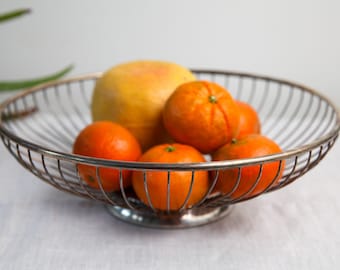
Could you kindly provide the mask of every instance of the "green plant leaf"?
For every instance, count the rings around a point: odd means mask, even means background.
[[[68,73],[73,69],[73,65],[70,65],[58,72],[54,73],[53,74],[38,78],[25,80],[5,81],[0,81],[0,91],[17,90],[31,87],[47,82],[56,80],[62,77]]]
[[[29,13],[31,12],[31,10],[27,8],[21,8],[23,9],[18,9],[13,11],[0,14],[0,23],[16,18]]]

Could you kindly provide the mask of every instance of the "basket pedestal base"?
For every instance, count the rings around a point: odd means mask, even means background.
[[[154,213],[150,212],[141,211],[124,208],[118,206],[106,205],[108,211],[115,217],[123,221],[134,224],[146,227],[155,228],[163,228],[167,229],[176,228],[188,228],[207,224],[218,220],[224,217],[230,213],[232,206],[225,206],[216,208],[198,209],[192,209],[184,212],[180,214],[170,214],[158,215]]]

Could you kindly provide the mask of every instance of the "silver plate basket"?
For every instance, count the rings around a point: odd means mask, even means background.
[[[193,70],[198,79],[213,81],[227,88],[235,98],[251,104],[257,111],[261,121],[263,134],[277,142],[284,151],[279,154],[250,159],[219,161],[209,161],[202,163],[179,164],[163,163],[155,164],[136,162],[126,162],[93,158],[71,154],[73,143],[80,130],[91,122],[90,104],[94,86],[101,73],[95,73],[46,84],[26,90],[0,104],[0,136],[6,148],[21,165],[42,180],[60,190],[103,203],[112,215],[122,220],[143,226],[162,228],[181,228],[202,225],[219,219],[228,214],[231,207],[237,203],[254,198],[265,193],[280,189],[293,182],[318,164],[333,146],[338,136],[340,127],[340,118],[336,108],[328,99],[310,88],[290,81],[247,73],[209,70]],[[161,211],[154,208],[151,202],[148,206],[142,203],[131,189],[122,187],[124,180],[121,173],[123,169],[142,171],[144,175],[144,185],[147,190],[147,172],[151,170],[163,171],[167,173],[169,187],[173,171],[191,171],[191,187],[195,180],[195,172],[205,170],[213,172],[216,177],[212,179],[210,189],[201,200],[190,208],[186,207],[186,199],[181,208],[175,211],[165,210]],[[217,178],[221,170],[238,169],[239,179],[244,167],[258,165],[260,168],[257,180],[247,192],[237,197],[231,195],[238,187],[240,180],[229,194],[212,194]],[[98,176],[100,189],[91,188],[78,176],[77,163],[96,167],[97,175],[101,167],[111,167],[120,171],[120,190],[116,192],[107,192],[103,189]],[[277,182],[278,173],[262,193],[252,196],[248,196],[256,187],[261,176],[262,169],[265,163],[278,161],[280,165],[285,164],[282,178]],[[170,192],[166,195],[168,202],[172,199]],[[191,188],[188,191],[187,200],[190,196]]]

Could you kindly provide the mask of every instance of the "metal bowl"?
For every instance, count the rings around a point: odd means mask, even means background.
[[[318,164],[333,146],[338,136],[340,127],[340,118],[336,108],[328,99],[310,88],[290,81],[247,73],[209,70],[193,70],[198,79],[213,81],[227,88],[235,98],[251,104],[257,111],[261,121],[263,134],[277,142],[283,150],[283,153],[267,156],[247,159],[184,164],[127,162],[101,159],[82,156],[72,154],[72,146],[75,138],[81,129],[91,122],[90,107],[92,92],[97,79],[102,73],[95,73],[42,85],[25,91],[0,104],[0,134],[3,142],[7,149],[20,164],[39,178],[58,189],[83,197],[102,202],[106,205],[110,213],[122,220],[144,226],[163,228],[179,228],[197,226],[217,220],[228,214],[231,206],[242,201],[252,199],[262,194],[280,189],[296,180]],[[217,178],[212,179],[209,190],[202,200],[190,208],[186,207],[186,199],[181,208],[176,211],[154,209],[152,202],[148,207],[139,200],[131,189],[124,189],[122,173],[120,179],[121,189],[117,192],[105,192],[99,179],[100,189],[91,188],[79,176],[77,167],[79,163],[94,166],[98,172],[100,167],[112,167],[122,172],[123,169],[138,170],[144,173],[145,188],[147,189],[147,172],[151,170],[167,171],[169,188],[172,172],[177,171],[191,171],[191,186],[187,196],[188,200],[195,178],[195,172],[202,170],[215,172],[216,177],[222,170],[238,168],[238,180],[230,194],[216,194],[212,192]],[[251,195],[260,179],[262,169],[265,163],[278,161],[280,165],[285,164],[283,174],[279,181],[276,176],[261,194]],[[246,166],[260,165],[259,174],[256,181],[246,193],[236,197],[231,195],[238,187],[242,171]],[[167,194],[168,203],[171,199],[171,194]]]

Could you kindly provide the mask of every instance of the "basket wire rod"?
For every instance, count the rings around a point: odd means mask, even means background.
[[[256,87],[256,78],[251,78],[251,87],[250,94],[246,101],[248,104],[252,104],[252,102],[253,100]]]
[[[308,94],[309,96],[309,100],[308,104],[305,108],[303,115],[301,116],[299,121],[295,123],[295,124],[282,140],[282,146],[284,149],[287,145],[287,147],[292,144],[293,144],[293,142],[303,134],[304,130],[302,127],[305,126],[305,122],[311,110],[314,100],[313,96],[308,93]],[[301,91],[303,97],[307,94],[306,92]],[[302,102],[300,102],[298,108],[302,108]],[[295,112],[297,113],[301,110],[299,110]],[[299,131],[300,128],[303,131]],[[296,133],[295,135],[293,134]]]
[[[66,179],[65,176],[67,176],[71,178],[74,177],[74,173],[73,172],[70,168],[64,167],[64,171],[63,174],[65,179]],[[56,171],[60,169],[57,168],[59,167],[52,164],[50,164],[49,167],[54,170]],[[28,154],[25,152],[21,152],[21,155],[26,157],[27,158],[28,158]],[[32,157],[31,156],[32,161],[39,162],[40,162],[40,159],[38,160]],[[25,149],[29,150],[28,148]],[[57,159],[57,160],[61,161],[58,159]]]
[[[334,110],[332,110],[332,120],[335,124],[337,121],[337,112]],[[340,118],[338,121],[340,122]]]
[[[309,105],[306,108],[305,112],[303,114],[301,110],[302,110],[303,98],[305,94],[306,93],[302,91],[298,91],[299,93],[299,99],[298,101],[295,110],[291,109],[292,113],[291,115],[284,126],[276,133],[278,135],[274,135],[278,144],[283,146],[286,139],[292,136],[293,132],[296,131],[297,128],[301,126],[302,121],[306,118],[308,111],[309,110],[311,106],[312,96],[310,95]],[[301,118],[298,123],[292,124],[293,119],[294,121],[294,116],[297,116],[300,112],[304,115]],[[293,125],[293,126],[288,134],[283,131],[285,131],[289,128],[288,124]],[[287,135],[281,139],[283,140],[279,139],[281,138],[283,134]]]
[[[74,97],[73,92],[75,92],[71,90],[71,86],[70,83],[68,83],[66,84],[68,96],[70,100],[72,103],[74,111],[82,123],[82,126],[84,126],[88,124],[88,123],[83,116],[83,115],[79,110],[74,101]],[[81,129],[77,126],[76,129],[77,130]]]
[[[156,211],[151,201],[151,198],[149,192],[147,181],[147,174],[146,170],[143,170],[143,178],[144,188],[147,199],[148,204],[149,206],[152,210],[152,211],[156,212]]]
[[[1,139],[6,148],[8,148],[8,143],[6,143],[5,138],[5,136],[1,134],[0,135]]]
[[[32,113],[35,112],[36,112],[37,108],[35,107],[28,108],[27,103],[26,103],[24,98],[22,99],[15,99],[9,106],[10,108],[11,104],[14,108],[14,112],[9,115],[10,120],[11,118],[16,119],[18,119],[27,116]],[[19,109],[18,106],[19,101],[21,101],[21,104],[23,104],[24,109]]]
[[[324,147],[321,145],[319,150],[318,153],[318,157],[315,161],[311,162],[309,161],[305,167],[299,171],[299,174],[294,177],[293,177],[288,181],[279,187],[277,188],[281,188],[291,183],[295,180],[300,177],[312,168],[316,166],[324,157],[329,150],[331,148],[327,148],[329,149],[323,153],[322,152]],[[332,144],[328,144],[329,147]]]
[[[285,177],[290,174],[288,173],[293,169],[295,164],[294,163],[295,157],[299,155],[294,155],[296,156],[286,159],[286,162],[284,170],[285,172],[283,177]]]
[[[316,166],[322,159],[328,151],[325,151],[325,152],[323,155],[324,145],[322,145],[319,147],[318,158],[316,159],[312,162],[309,161],[309,162],[308,166],[305,167],[303,171],[303,175],[304,174],[312,168]]]
[[[123,199],[127,206],[131,209],[135,209],[135,207],[130,203],[126,194],[125,189],[123,183],[123,174],[122,169],[119,169],[119,181],[120,189],[122,196]]]
[[[86,105],[87,105],[87,108],[91,107],[90,106],[90,99],[89,101],[86,97],[85,91],[84,80],[81,80],[77,83],[79,83],[81,94],[82,92],[82,96]]]
[[[31,171],[35,172],[36,175],[40,178],[46,181],[46,180],[39,169],[36,166],[32,158],[31,151],[30,149],[27,149],[28,156],[31,167],[32,168],[34,169]]]
[[[106,200],[107,201],[112,205],[118,204],[112,200],[107,194],[103,187],[102,182],[102,178],[101,178],[99,166],[96,166],[95,171],[97,182],[99,186],[101,192],[104,196]]]
[[[195,176],[195,172],[194,169],[191,173],[191,180],[188,192],[186,197],[182,205],[179,209],[179,211],[183,211],[187,205],[187,204],[192,193],[194,183],[195,179],[194,181]]]
[[[210,81],[215,82],[216,82],[216,78],[217,74],[215,73],[211,73],[209,74],[210,76]]]
[[[49,171],[45,171],[45,175],[43,174],[41,170],[38,169],[33,161],[31,154],[31,151],[28,149],[26,149],[28,153],[28,156],[30,163],[31,166],[28,166],[26,162],[22,163],[23,164],[25,168],[29,169],[32,173],[45,182],[51,185],[59,190],[63,191],[67,190],[64,188],[52,179],[51,180],[52,176],[47,172]],[[44,164],[42,164],[45,170]],[[40,161],[39,162],[40,164]]]
[[[321,100],[318,96],[318,105],[317,109],[314,114],[313,117],[311,117],[307,126],[312,127],[314,122],[314,128],[308,132],[305,132],[303,129],[300,137],[297,137],[296,144],[299,145],[303,143],[312,139],[317,130],[318,130],[319,127],[320,126],[315,124],[316,119],[318,119],[317,116],[320,112],[322,109]],[[320,120],[319,118],[319,124],[323,119],[324,121],[325,114],[325,112]]]
[[[26,95],[22,97],[22,102],[24,106],[24,112],[25,112],[29,113],[26,115],[31,114],[37,111],[38,109],[35,105],[33,106],[29,106],[27,101],[27,97]]]
[[[13,104],[14,110],[14,115],[18,114],[19,110],[18,109],[17,101],[19,100],[15,100],[12,104]]]
[[[73,179],[70,181],[79,181],[76,179],[78,179],[74,174],[74,170],[71,169],[71,168],[64,165],[62,168],[63,172],[62,172],[65,179],[66,179],[67,176],[69,179]],[[58,170],[59,172],[59,170],[58,166],[52,165],[50,165],[51,169]],[[55,159],[59,160],[59,162],[60,164],[62,160],[61,160],[57,158]],[[70,165],[70,163],[67,164]],[[70,182],[69,180],[68,182]]]
[[[5,113],[1,116],[3,117],[3,115],[6,115],[10,117],[11,115],[15,115],[15,111],[14,113],[11,105],[13,104],[9,104],[6,108],[6,112],[3,112]],[[7,121],[5,122],[6,124],[7,125],[13,129],[15,129],[15,127],[13,123],[12,122],[14,121]]]
[[[21,155],[21,152],[19,148],[19,144],[17,142],[16,147],[17,156],[21,164],[25,164],[25,162]]]
[[[312,113],[312,109],[314,105],[315,100],[314,96],[309,93],[308,92],[309,98],[309,103],[307,107],[306,105],[306,109],[304,114],[300,119],[300,120],[294,127],[286,136],[283,144],[282,147],[284,147],[295,144],[297,146],[296,141],[304,135],[302,134],[306,133],[306,131],[304,127],[310,126],[319,111],[320,106],[320,100],[318,100],[319,102],[316,104],[317,108],[316,112],[311,117],[310,114]],[[312,118],[307,122],[308,116]],[[304,92],[303,93],[304,96],[308,93]]]
[[[63,131],[65,131],[66,134],[68,134],[70,139],[73,140],[75,135],[73,131],[69,129],[69,127],[65,125],[63,121],[61,121],[60,117],[57,116],[55,111],[53,109],[52,112]],[[59,90],[57,89],[60,89],[59,85],[55,85],[53,88],[54,90],[54,94],[56,97],[56,99],[60,105],[60,108],[62,108],[62,113],[67,116],[69,121],[74,128],[74,122],[73,124],[72,118],[65,114],[65,109],[62,102],[61,102]]]
[[[84,193],[84,188],[81,188],[81,186],[78,182],[74,182],[77,181],[77,177],[74,181],[72,180],[67,180],[64,176],[64,179],[58,176],[54,176],[54,177],[62,182],[67,181],[67,183],[66,185],[62,184],[60,185],[64,188],[63,190],[65,191],[88,199],[90,197],[85,191]]]
[[[58,86],[56,86],[55,89],[55,94],[59,103],[60,103],[60,108],[62,108],[62,111],[65,116],[66,117],[67,117],[69,122],[71,126],[69,130],[70,134],[72,134],[72,137],[73,139],[79,129],[78,124],[74,122],[73,117],[70,117],[70,112],[68,112],[63,103],[60,96],[60,91],[57,91]],[[65,97],[67,94],[68,100],[72,105],[72,109],[71,114],[73,114],[75,110],[75,105],[71,96],[70,97],[70,92],[69,83],[67,83],[65,84],[66,88],[66,92]]]
[[[236,96],[235,98],[236,100],[240,100],[242,95],[243,87],[243,77],[239,77],[238,83],[236,88],[237,90]]]
[[[41,178],[43,177],[39,174],[39,171],[32,170],[20,156],[20,154],[18,154],[19,149],[19,145],[17,143],[15,149],[16,149],[16,153],[12,148],[12,144],[10,140],[8,139],[6,144],[5,145],[14,158],[21,164],[22,164],[24,168],[29,169],[32,173]]]
[[[35,90],[33,93],[32,91],[32,95],[31,93],[33,104],[36,105],[34,106],[38,108],[38,104],[39,104],[37,99],[37,95],[36,97],[37,93]]]
[[[222,197],[218,197],[214,199],[211,200],[208,204],[208,206],[212,204],[217,203],[221,201],[229,203],[231,203],[232,199],[230,197],[236,190],[239,186],[241,179],[241,167],[234,168],[237,169],[237,178],[235,183],[232,189],[228,192],[222,195]],[[229,181],[229,179],[221,179],[218,181]],[[218,176],[214,179],[218,180]]]
[[[39,137],[44,139],[53,144],[58,144],[58,148],[68,150],[63,143],[59,144],[59,140],[62,138],[67,139],[64,135],[64,134],[55,129],[53,125],[51,125],[50,121],[48,121],[47,122],[44,117],[42,120],[45,120],[45,121],[41,121],[41,118],[42,117],[36,117],[33,113],[32,118],[36,119],[36,125],[32,125],[30,129],[35,132]],[[39,107],[36,95],[37,92],[33,92],[32,95],[34,104],[36,108],[40,108]],[[42,130],[46,132],[50,137],[54,139],[53,141],[52,141],[41,133],[40,130]]]
[[[57,166],[59,174],[64,183],[66,184],[68,188],[78,195],[82,196],[82,193],[81,193],[74,188],[69,182],[70,181],[67,181],[64,175],[64,173],[62,169],[60,160],[58,158],[57,161]]]
[[[79,173],[79,170],[77,165],[75,165],[76,174],[78,178],[78,181],[81,187],[85,192],[87,196],[91,198],[91,199],[98,200],[98,198],[89,192],[88,188],[84,185],[83,181]]]
[[[288,179],[287,177],[287,181],[281,182],[277,188],[281,188],[286,186],[291,183],[295,180],[300,177],[306,172],[306,168],[308,168],[311,160],[312,154],[312,150],[310,150],[308,154],[308,158],[304,167],[301,169],[297,171],[297,176],[296,174],[293,178],[293,170],[291,173],[289,177]]]
[[[225,75],[227,76],[224,76],[224,84],[223,82],[224,89],[225,87],[228,91],[229,89],[229,75]]]
[[[321,132],[319,131],[318,135],[321,136],[324,134],[328,133],[330,131],[329,127],[332,122],[333,122],[335,126],[336,125],[337,117],[336,111],[333,110],[329,107],[327,107],[327,115],[329,111],[330,112],[330,116],[328,118],[328,122],[324,124],[323,130]]]
[[[267,128],[267,124],[265,123],[269,123],[268,119],[273,115],[278,106],[277,106],[281,97],[282,84],[280,83],[279,82],[277,86],[278,90],[278,94],[274,96],[276,97],[275,98],[270,108],[265,116],[264,115],[263,122],[263,133],[267,133],[267,130],[271,130]]]
[[[268,80],[264,80],[264,82],[265,84],[263,93],[260,104],[258,106],[257,111],[259,115],[262,115],[262,111],[265,106],[264,105],[269,95],[268,95],[270,84]],[[263,121],[264,120],[260,121],[263,122]]]
[[[333,145],[331,142],[328,142],[327,147],[324,146],[326,145],[321,145],[320,148],[319,153],[320,153],[319,157],[315,160],[311,166],[309,167],[310,169],[314,167],[325,157],[327,153]],[[323,152],[321,151],[326,150]]]
[[[308,170],[312,157],[313,150],[310,150],[308,153],[308,158],[307,158],[305,166],[300,170],[300,175],[303,175],[306,170],[307,168]]]
[[[233,200],[233,203],[238,202],[244,199],[245,198],[254,191],[260,180],[262,176],[263,168],[263,164],[260,164],[259,171],[255,181],[250,188],[250,189],[238,197],[237,199]]]
[[[264,190],[257,194],[249,196],[247,194],[246,197],[240,198],[232,202],[233,203],[237,203],[247,201],[257,197],[263,194],[264,193],[268,193],[273,191],[278,186],[274,184],[277,184],[278,180],[280,180],[279,177],[282,167],[282,160],[280,160],[279,168],[278,168],[277,172],[274,177],[269,184]],[[251,189],[250,194],[252,191]],[[250,191],[246,192],[249,193],[249,192]]]
[[[55,126],[51,124],[51,121],[46,121],[48,120],[44,117],[38,117],[37,119],[40,124],[43,128],[49,135],[55,139],[55,142],[59,142],[59,140],[65,141],[69,141],[69,137],[65,136],[65,133],[60,132]],[[50,104],[47,93],[48,89],[49,88],[45,88],[43,89],[42,90],[42,94],[45,101],[48,106],[49,108],[50,106]],[[60,120],[58,116],[57,117],[53,111],[51,111],[54,120],[55,118],[56,122],[60,124]],[[33,92],[34,96],[36,93],[37,92]],[[36,106],[37,106],[39,109],[38,102]],[[37,101],[37,98],[35,98],[35,101]],[[44,121],[40,121],[41,118]],[[63,131],[65,130],[63,129],[62,129]]]
[[[58,130],[54,130],[54,128],[45,118],[37,117],[33,115],[32,118],[36,119],[36,125],[29,125],[29,123],[24,122],[21,124],[25,126],[25,130],[30,131],[35,135],[39,135],[37,136],[42,139],[47,143],[51,145],[55,145],[58,149],[61,149],[68,152],[69,148],[60,140],[64,137]]]
[[[317,138],[321,136],[326,133],[326,131],[330,125],[332,121],[336,122],[335,118],[336,114],[334,110],[330,110],[332,109],[330,107],[326,107],[324,115],[324,119],[327,118],[328,118],[328,122],[324,121],[322,121],[323,128],[319,130],[316,132],[315,133],[314,137]],[[325,117],[330,113],[331,115],[329,117]]]
[[[309,155],[307,151],[304,153],[297,154],[297,156],[299,156],[297,167],[297,170],[301,170],[301,168],[305,166],[306,162],[308,161]],[[285,172],[287,172],[283,175],[286,176],[288,173],[293,167],[293,157],[288,159],[287,160],[285,168]],[[313,151],[317,148],[313,148],[315,149],[312,149],[312,153],[310,158],[311,160],[315,160],[319,158],[318,152]]]
[[[283,160],[280,160],[279,163],[278,168],[276,174],[273,179],[265,189],[260,193],[264,193],[270,191],[272,187],[273,187],[277,184],[278,184],[280,174],[282,170],[283,164],[282,166]],[[260,194],[255,195],[258,196],[262,194]]]
[[[208,190],[201,200],[194,206],[197,207],[198,207],[202,205],[207,199],[212,192],[215,187],[219,176],[219,172],[221,171],[217,170],[214,173],[214,177],[212,182]]]
[[[48,89],[51,89],[47,87],[42,89],[42,93],[44,100],[48,107],[52,106],[51,105],[48,97],[47,94]]]
[[[200,80],[201,78],[201,73],[199,72],[194,71],[194,74],[196,78],[196,80]]]
[[[290,85],[290,90],[288,96],[284,105],[281,111],[278,115],[278,119],[282,119],[286,112],[289,107],[289,105],[291,102],[293,94],[292,88]],[[286,129],[289,122],[288,121],[284,127],[283,127],[277,132],[272,135],[272,139],[275,140],[277,140],[277,136],[281,134],[283,132],[281,131]],[[275,122],[272,122],[272,124],[268,129],[268,130],[272,130],[277,124],[276,120]]]
[[[26,121],[21,121],[19,122],[15,122],[12,126],[13,129],[20,130],[20,134],[21,134],[24,136],[31,137],[30,134],[35,135],[37,135],[47,143],[49,144],[53,144],[55,143],[62,149],[67,149],[64,144],[59,144],[59,142],[57,141],[52,140],[46,136],[40,131],[36,129],[35,125],[28,125],[30,124]],[[46,130],[48,134],[49,134],[57,139],[53,133],[48,132],[48,130]],[[35,117],[33,114],[32,117]]]
[[[13,104],[9,104],[6,108],[7,109],[6,112],[5,111],[2,115],[3,118],[3,115],[10,117],[10,116],[15,115],[15,110],[14,112],[11,105]],[[11,129],[15,130],[16,128],[15,123],[12,122],[14,121],[5,121],[6,125]]]
[[[167,172],[167,187],[166,202],[167,211],[169,214],[170,210],[170,201],[171,197],[170,199],[171,193],[170,195],[171,189],[170,191],[171,183],[171,175],[169,169]]]
[[[277,185],[269,189],[268,192],[270,192],[274,191],[278,189],[290,180],[292,176],[295,172],[297,167],[298,161],[298,154],[294,159],[294,163],[290,171],[286,176],[281,179],[283,181],[279,181]]]
[[[325,123],[329,124],[331,122],[332,118],[328,118],[328,122],[325,121],[327,117],[330,107],[326,106],[328,105],[324,103],[324,100],[321,100],[321,104],[325,104],[326,105],[321,107],[323,107],[323,114],[321,118],[319,120],[319,125],[324,127],[323,128],[322,130],[321,128],[314,126],[314,127],[313,131],[310,132],[311,136],[307,138],[309,139],[307,140],[313,140],[317,138],[322,135],[327,128],[328,127],[324,125]]]
[[[227,193],[223,195],[223,197],[227,197],[228,198],[236,191],[240,184],[241,180],[242,169],[243,168],[239,167],[237,169],[237,178],[235,183],[232,189],[232,190]],[[224,179],[225,181],[229,181],[228,179]]]
[[[30,169],[28,170],[32,171],[32,167],[31,169],[29,165],[28,165],[26,160],[24,158],[23,160],[23,155],[21,154],[23,154],[20,149],[20,145],[18,143],[14,144],[16,145],[16,153],[15,155],[13,151],[11,151],[12,153],[19,162],[21,164],[27,169]],[[38,173],[39,171],[39,175],[42,179],[43,176],[37,168],[35,166],[35,169]],[[29,150],[25,148],[28,152]]]
[[[331,149],[327,146],[326,150],[322,153],[322,150],[326,149],[325,148],[324,146],[320,146],[320,154],[319,158],[312,163],[309,167],[309,169],[311,169],[315,167],[315,166],[326,156],[327,152]]]
[[[24,106],[24,110],[27,111],[30,109],[27,103],[27,96],[23,96],[22,101]]]
[[[45,158],[43,154],[41,154],[41,161],[45,172],[48,177],[50,183],[54,186],[61,190],[64,190],[64,188],[56,181],[55,180],[51,174],[50,173],[46,165]]]
[[[32,158],[31,151],[30,149],[27,149],[28,156],[31,167],[32,168],[34,169],[31,171],[35,172],[36,175],[40,178],[45,180],[45,179],[42,175],[40,171],[41,170],[38,170],[34,163]]]

